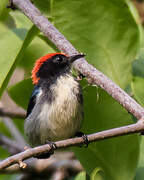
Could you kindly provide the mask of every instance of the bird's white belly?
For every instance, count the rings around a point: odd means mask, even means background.
[[[55,100],[50,104],[47,103],[43,104],[42,110],[38,117],[40,121],[40,139],[43,144],[46,140],[53,141],[69,138],[75,135],[76,132],[80,129],[82,121],[82,105],[78,102],[77,95],[79,91],[79,87],[78,84],[73,78],[69,77],[69,81],[63,77],[63,79],[61,79],[57,82],[57,86],[52,89],[55,94]]]

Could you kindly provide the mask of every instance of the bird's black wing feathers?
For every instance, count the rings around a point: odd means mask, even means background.
[[[26,117],[31,113],[36,103],[36,98],[40,91],[40,87],[39,86],[35,86],[32,92],[32,94],[28,105]]]

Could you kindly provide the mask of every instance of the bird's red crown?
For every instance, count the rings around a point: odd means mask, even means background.
[[[33,84],[37,84],[40,78],[38,76],[37,78],[37,73],[40,68],[45,61],[49,59],[58,54],[62,54],[66,56],[65,54],[61,53],[51,53],[49,54],[48,54],[42,57],[37,60],[34,67],[32,71],[32,74],[31,79],[32,77]]]

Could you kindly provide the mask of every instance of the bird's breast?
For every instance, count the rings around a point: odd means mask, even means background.
[[[82,104],[78,101],[78,97],[80,92],[80,87],[77,81],[75,81],[73,77],[69,75],[70,76],[63,76],[59,78],[55,84],[50,87],[51,89],[52,96],[54,96],[53,100],[50,104],[47,100],[43,104],[41,108],[41,112],[38,117],[40,125],[40,138],[43,143],[46,139],[51,140],[53,140],[51,141],[68,138],[72,136],[80,129],[82,120]],[[48,96],[50,95],[49,93]]]

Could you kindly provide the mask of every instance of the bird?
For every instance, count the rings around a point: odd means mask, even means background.
[[[33,91],[28,105],[26,118],[24,126],[24,129],[29,141],[32,146],[42,145],[48,142],[52,142],[65,139],[72,137],[76,135],[76,133],[83,137],[83,133],[79,133],[80,128],[81,128],[84,117],[83,106],[83,100],[82,89],[78,81],[72,74],[72,65],[76,60],[85,56],[85,55],[81,53],[69,56],[63,53],[51,53],[42,57],[37,60],[32,71],[32,76],[31,76],[34,87]]]

